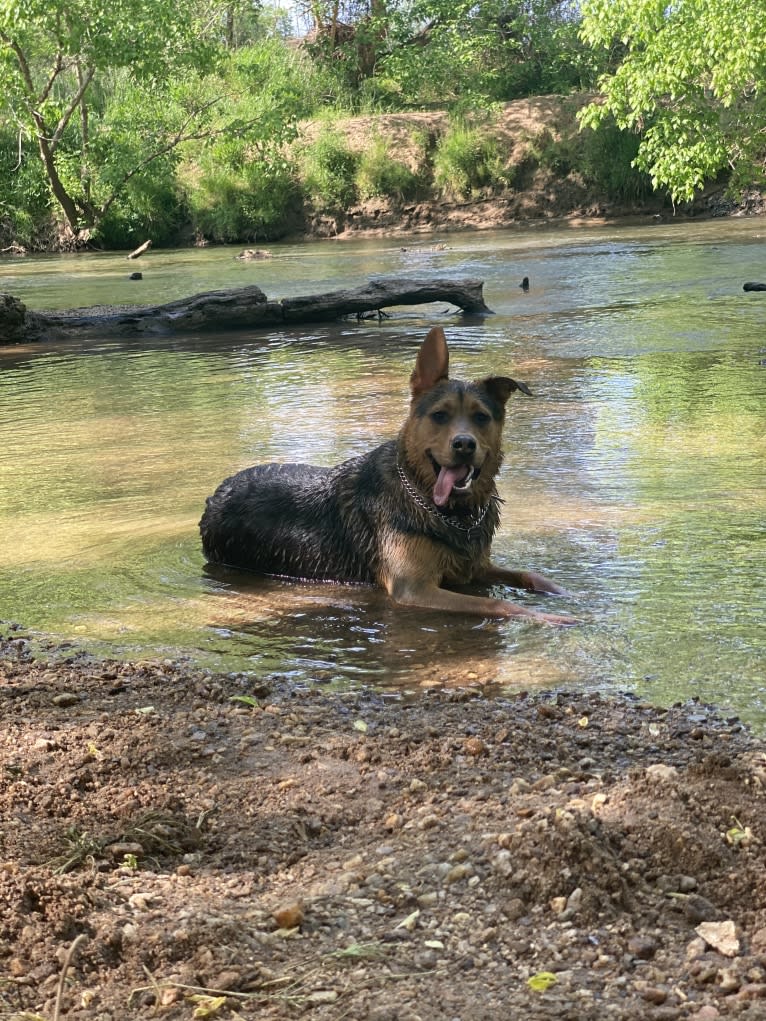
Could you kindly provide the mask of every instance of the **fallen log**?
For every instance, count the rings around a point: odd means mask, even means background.
[[[137,248],[127,256],[128,261],[129,260],[135,259],[141,256],[144,252],[148,250],[152,244],[151,238]]]
[[[401,277],[376,279],[358,288],[272,301],[256,286],[208,292],[157,306],[104,306],[63,311],[31,312],[18,298],[0,293],[0,343],[22,343],[90,335],[164,335],[260,328],[277,325],[328,322],[348,316],[362,317],[395,306],[442,302],[453,305],[465,314],[480,315],[493,314],[483,300],[483,281],[464,278],[443,278],[427,279]]]

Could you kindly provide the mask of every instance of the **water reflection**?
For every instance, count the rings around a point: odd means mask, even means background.
[[[663,701],[699,694],[766,724],[764,685],[766,370],[760,363],[766,330],[766,300],[741,293],[741,281],[754,277],[758,221],[672,228],[454,235],[443,253],[399,252],[399,244],[277,246],[269,263],[236,264],[231,250],[152,254],[140,300],[166,300],[203,289],[256,282],[274,296],[345,286],[384,272],[431,272],[481,276],[494,317],[484,320],[446,319],[443,308],[400,310],[387,321],[203,338],[118,342],[113,339],[0,349],[0,615],[53,635],[81,638],[93,651],[139,656],[185,654],[219,669],[249,669],[334,685],[369,683],[415,689],[434,684],[630,686]],[[511,400],[501,495],[506,503],[495,546],[498,562],[542,569],[577,594],[573,603],[545,605],[577,613],[586,623],[566,632],[515,623],[479,622],[396,610],[375,590],[206,575],[196,531],[204,500],[225,475],[258,460],[305,460],[327,465],[365,451],[397,429],[407,409],[406,384],[419,342],[433,322],[447,323],[455,372],[473,377],[502,370],[528,382],[536,398]],[[134,300],[121,255],[1,262],[0,287],[36,306]],[[532,281],[527,295],[517,285],[524,274]]]

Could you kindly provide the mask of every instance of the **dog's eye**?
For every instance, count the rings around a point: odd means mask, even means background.
[[[438,425],[446,425],[450,417],[448,412],[443,410],[438,410],[433,412],[432,412],[430,416],[433,422]]]
[[[473,414],[474,423],[479,426],[485,426],[489,424],[491,420],[491,416],[485,412],[479,411]]]

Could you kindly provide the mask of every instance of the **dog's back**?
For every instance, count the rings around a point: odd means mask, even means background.
[[[384,463],[396,457],[391,442],[367,455],[349,460],[331,469],[305,464],[266,464],[248,468],[225,480],[208,500],[200,525],[204,554],[210,561],[262,573],[309,579],[360,582],[375,582],[376,538],[380,524],[379,498],[382,490]]]

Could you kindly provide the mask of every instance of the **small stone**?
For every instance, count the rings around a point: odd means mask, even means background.
[[[465,740],[463,747],[466,754],[476,757],[487,755],[487,747],[483,741],[477,737],[470,737]]]
[[[736,997],[737,1000],[743,1000],[766,999],[766,983],[747,983],[741,987]]]
[[[740,943],[737,937],[735,923],[729,919],[722,922],[704,922],[697,926],[695,930],[700,937],[711,947],[723,955],[729,957],[737,956],[740,951]]]
[[[670,783],[677,779],[679,774],[677,768],[660,762],[646,767],[646,775],[648,779],[654,782]]]
[[[701,922],[712,922],[720,918],[721,913],[710,901],[698,894],[691,894],[684,899],[683,904],[684,913],[690,922],[693,924]]]
[[[643,999],[650,1003],[657,1005],[661,1005],[667,1000],[668,992],[665,988],[658,986],[652,986],[650,985],[641,990],[641,995]]]
[[[10,975],[17,978],[26,975],[28,969],[22,960],[14,956],[8,963],[8,968]]]
[[[438,902],[438,893],[434,891],[430,891],[417,896],[417,904],[422,908],[427,908],[435,906]]]
[[[116,842],[107,846],[105,849],[111,857],[118,860],[130,855],[134,856],[139,859],[144,857],[144,850],[141,843],[124,841],[126,842]]]
[[[69,707],[80,703],[80,697],[76,694],[72,692],[63,692],[53,697],[52,702],[58,707]]]
[[[635,958],[642,960],[651,960],[657,952],[657,944],[655,940],[650,937],[640,935],[636,935],[629,940],[628,945],[628,952]]]
[[[562,916],[562,920],[569,920],[578,912],[582,904],[583,892],[581,888],[577,887],[568,897],[566,901],[565,910]]]
[[[473,875],[474,869],[470,862],[466,862],[458,864],[451,868],[445,877],[445,883],[451,884]]]
[[[720,971],[718,978],[718,983],[719,991],[725,995],[729,995],[739,990],[742,985],[742,980],[732,969],[728,968]]]
[[[223,991],[238,991],[243,981],[242,975],[238,970],[230,969],[222,972],[216,977],[213,984],[216,989]]]
[[[492,867],[494,872],[501,877],[507,877],[511,875],[514,867],[510,851],[504,849],[497,854],[492,861]]]
[[[304,913],[302,905],[298,902],[293,902],[274,910],[271,915],[281,929],[292,929],[300,927],[304,920]]]
[[[132,909],[142,911],[149,910],[153,904],[153,899],[152,895],[147,893],[137,892],[129,897],[128,902]]]
[[[338,998],[338,993],[333,990],[318,990],[309,994],[306,998],[307,1002],[311,1005],[333,1004]]]

